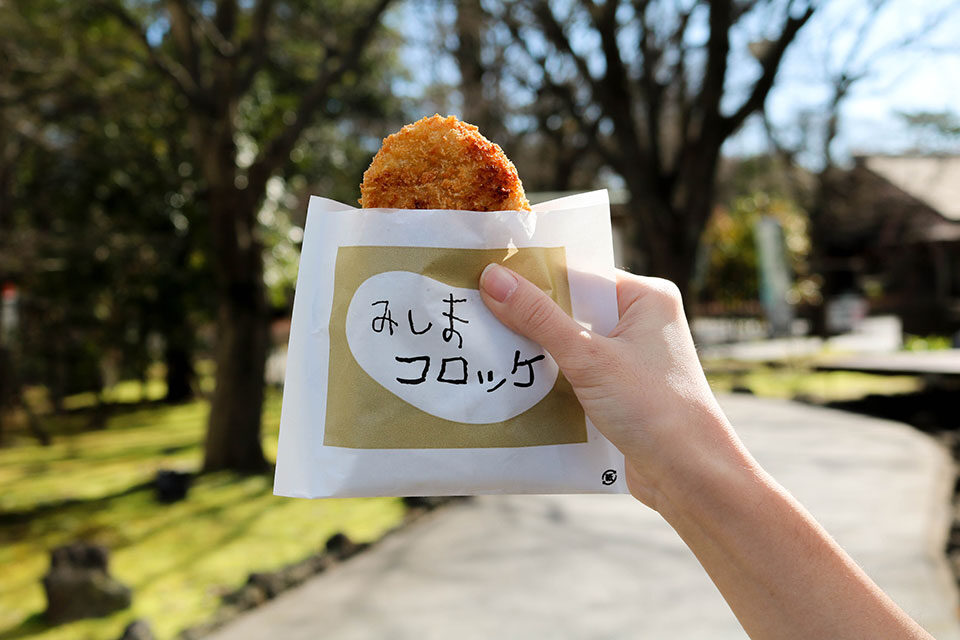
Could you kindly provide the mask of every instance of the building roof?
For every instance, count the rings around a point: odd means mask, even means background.
[[[868,169],[915,198],[923,202],[949,220],[960,221],[960,156],[869,156],[860,159]]]

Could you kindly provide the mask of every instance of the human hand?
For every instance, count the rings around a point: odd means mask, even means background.
[[[743,454],[742,446],[720,409],[703,374],[683,310],[678,288],[667,280],[617,272],[617,292],[620,321],[608,337],[584,329],[536,286],[504,266],[492,264],[485,269],[480,280],[480,293],[491,312],[509,328],[539,343],[554,357],[594,425],[625,455],[627,485],[632,494],[655,510],[666,480],[677,480],[679,474],[726,453]]]
[[[534,285],[501,265],[489,265],[480,277],[480,293],[493,314],[511,329],[541,344],[554,357],[594,425],[625,455],[627,485],[634,496],[663,515],[701,562],[752,639],[774,639],[819,637],[933,639],[871,581],[801,506],[761,468],[744,448],[715,400],[698,361],[677,288],[669,281],[617,272],[617,292],[620,321],[608,337],[584,329]]]

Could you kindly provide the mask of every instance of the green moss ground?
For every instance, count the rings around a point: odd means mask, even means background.
[[[745,366],[721,362],[704,362],[708,380],[714,392],[729,392],[735,387],[747,388],[759,397],[793,398],[801,396],[820,402],[831,402],[858,399],[870,394],[898,394],[918,391],[923,385],[918,378],[910,376],[884,376],[845,371],[825,372],[812,371],[804,365],[775,367],[767,366]]]
[[[158,638],[173,638],[180,630],[204,621],[219,607],[220,595],[241,585],[250,572],[275,569],[317,552],[331,534],[341,530],[357,541],[372,541],[402,520],[404,509],[399,499],[303,500],[274,497],[271,476],[204,475],[195,481],[187,500],[171,505],[158,505],[148,484],[158,468],[197,469],[202,457],[201,445],[208,408],[203,401],[173,407],[156,406],[113,415],[102,430],[81,432],[69,423],[46,425],[54,435],[54,445],[45,448],[21,439],[0,454],[0,639],[33,638],[48,640],[113,640],[134,617],[147,618]],[[112,616],[49,627],[40,616],[46,604],[39,579],[47,571],[51,547],[79,539],[105,544],[111,551],[111,572],[134,590],[133,607]],[[275,455],[280,396],[270,393],[264,413],[264,447],[270,459]],[[72,402],[83,407],[84,398],[71,398]]]
[[[197,469],[202,457],[201,445],[209,406],[201,401],[170,407],[155,405],[115,412],[100,430],[87,430],[96,395],[84,394],[65,399],[71,414],[44,420],[44,428],[54,435],[54,445],[41,448],[25,433],[8,434],[9,447],[0,449],[0,640],[31,638],[50,640],[113,640],[133,618],[147,618],[159,639],[174,638],[180,630],[207,620],[219,606],[220,596],[242,584],[250,572],[272,570],[317,552],[332,532],[343,531],[356,541],[374,540],[402,520],[404,508],[398,499],[300,500],[274,497],[270,476],[239,476],[227,473],[207,474],[196,481],[187,500],[173,505],[158,505],[148,484],[158,468]],[[133,607],[109,617],[49,627],[41,617],[45,602],[40,579],[47,569],[50,548],[78,539],[100,542],[111,550],[111,572],[134,589]],[[826,402],[856,398],[872,393],[908,393],[920,387],[917,378],[887,377],[845,372],[812,372],[801,363],[793,367],[747,367],[734,363],[707,363],[708,379],[716,392],[744,386],[758,395],[788,398],[802,395]],[[143,387],[137,382],[120,383],[102,398],[109,402],[135,402],[159,398],[164,390],[153,380]],[[270,460],[275,456],[280,401],[278,393],[270,392],[264,410],[264,448]]]

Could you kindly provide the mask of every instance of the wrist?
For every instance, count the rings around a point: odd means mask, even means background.
[[[639,498],[657,511],[672,524],[686,515],[714,507],[725,508],[724,503],[738,498],[763,475],[762,470],[746,449],[719,407],[714,404],[697,411],[682,423],[669,430],[668,435],[664,438],[654,464],[641,475],[629,459],[626,464],[633,467],[634,475],[644,476],[641,484],[646,486],[649,499]]]

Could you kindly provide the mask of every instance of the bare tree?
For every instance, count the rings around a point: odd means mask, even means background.
[[[867,0],[859,12],[854,9],[822,27],[817,39],[825,49],[810,56],[810,62],[821,67],[822,81],[828,89],[826,101],[815,110],[794,114],[802,121],[791,123],[791,128],[801,133],[789,143],[772,121],[770,114],[764,111],[763,120],[767,135],[775,153],[791,170],[784,174],[792,180],[793,198],[807,210],[811,248],[809,259],[811,271],[819,277],[821,298],[825,300],[839,292],[838,283],[831,276],[830,258],[827,254],[835,230],[829,221],[831,201],[843,188],[843,177],[836,148],[842,124],[842,108],[856,89],[878,78],[893,57],[926,47],[925,39],[951,14],[960,10],[960,3],[952,3],[925,12],[919,25],[901,33],[892,39],[875,43],[876,26],[891,2],[887,0]],[[826,307],[822,304],[814,315],[814,332],[823,335],[827,334]],[[805,173],[803,165],[814,165],[814,180],[803,185],[798,182]],[[875,91],[886,92],[900,77],[889,78]],[[842,38],[842,34],[851,34],[851,38]]]
[[[722,145],[751,115],[761,109],[773,83],[785,51],[814,12],[814,4],[800,1],[650,0],[598,3],[588,0],[566,3],[567,12],[544,0],[504,3],[498,16],[509,26],[519,50],[524,53],[533,81],[552,96],[561,97],[580,131],[594,141],[606,164],[622,178],[629,192],[633,242],[643,255],[633,266],[646,272],[672,279],[685,293],[689,286],[698,245],[712,208],[715,175]],[[759,29],[765,45],[759,58],[759,73],[746,88],[733,86],[740,80],[730,73],[735,54],[732,33],[747,31],[746,23],[766,25]],[[736,107],[728,106],[739,95]]]
[[[458,92],[462,103],[461,118],[478,126],[483,135],[501,145],[517,166],[528,191],[548,191],[573,189],[579,186],[590,186],[596,181],[582,178],[583,173],[595,170],[597,164],[592,142],[596,132],[587,135],[579,130],[576,123],[567,113],[563,96],[554,95],[550,89],[516,74],[509,59],[513,38],[508,26],[478,0],[466,0],[445,5],[454,9],[456,17],[451,25],[436,25],[436,38],[442,50],[446,50],[456,63],[460,78]],[[519,102],[514,94],[518,87],[529,94],[536,93],[536,100],[525,104]],[[448,30],[456,37],[449,38]]]
[[[500,87],[500,82],[490,82],[491,76],[502,74],[502,67],[496,62],[490,63],[484,60],[484,39],[490,26],[491,18],[484,10],[480,0],[465,0],[455,3],[457,15],[456,24],[457,45],[453,52],[461,76],[460,89],[463,104],[462,115],[464,120],[476,125],[484,135],[494,140],[501,139],[505,129],[503,120],[505,106],[497,94]]]

